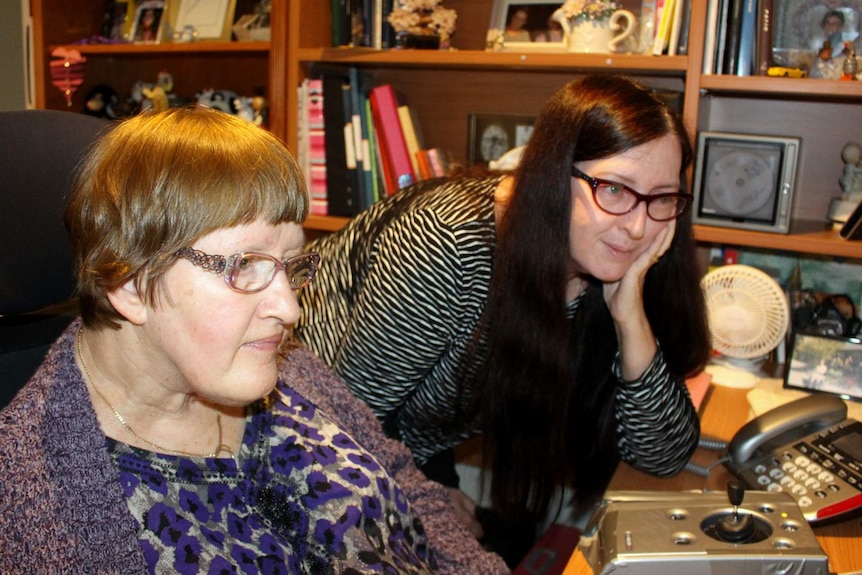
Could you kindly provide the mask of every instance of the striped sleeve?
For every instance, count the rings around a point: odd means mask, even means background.
[[[684,382],[672,377],[660,349],[640,380],[628,382],[622,380],[618,357],[613,370],[620,383],[617,390],[615,415],[617,423],[618,449],[622,459],[637,469],[662,477],[674,475],[685,466],[697,444],[700,431],[699,420]]]

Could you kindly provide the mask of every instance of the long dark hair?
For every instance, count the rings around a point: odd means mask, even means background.
[[[572,162],[609,157],[669,134],[677,135],[682,151],[681,184],[693,156],[689,136],[677,115],[652,90],[620,76],[586,76],[569,83],[554,94],[541,113],[515,175],[515,185],[500,225],[491,286],[481,332],[487,333],[487,360],[469,386],[475,386],[473,413],[479,417],[486,437],[485,450],[493,473],[491,496],[494,507],[512,520],[537,519],[545,516],[560,484],[570,483],[578,500],[587,501],[604,490],[619,460],[614,427],[614,396],[617,382],[610,369],[618,346],[614,326],[598,283],[587,288],[574,319],[567,318],[565,288],[568,276]],[[660,262],[648,271],[644,288],[645,311],[673,376],[682,377],[703,369],[711,352],[703,298],[700,288],[690,217],[683,216],[678,223],[672,245]]]

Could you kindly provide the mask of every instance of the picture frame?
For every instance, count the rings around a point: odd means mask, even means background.
[[[525,145],[529,138],[537,117],[533,115],[501,113],[469,113],[468,118],[468,142],[467,159],[468,165],[483,164],[487,166],[489,162],[497,160],[504,154],[514,148]]]
[[[796,172],[801,143],[800,138],[703,131],[699,134],[693,184],[692,221],[697,224],[778,233],[789,233]]]
[[[135,16],[130,33],[130,38],[133,43],[144,44],[158,43],[162,40],[164,24],[165,0],[146,0],[137,4],[135,11]]]
[[[563,3],[559,0],[554,1],[542,0],[494,0],[491,21],[489,27],[488,49],[501,51],[556,52],[566,52],[566,46],[563,38],[562,27],[557,23],[551,20],[551,16]],[[521,31],[520,37],[513,37],[506,33],[508,23],[519,10],[526,10],[526,20]]]
[[[792,338],[787,361],[785,365],[784,388],[809,392],[833,394],[847,400],[862,401],[862,340],[858,337],[838,337],[800,332],[795,332]]]
[[[111,0],[106,3],[104,18],[104,25],[102,35],[106,38],[113,40],[125,40],[129,32],[134,14],[134,2],[129,0]]]
[[[828,36],[823,26],[824,18],[830,10],[841,12],[844,21],[841,33],[841,41],[848,40],[854,42],[858,54],[860,47],[860,32],[862,32],[862,0],[841,0],[832,4],[819,0],[783,0],[774,4],[774,15],[772,51],[772,58],[775,65],[800,69],[815,72],[814,68],[818,58],[818,54]]]
[[[174,31],[179,32],[189,27],[194,28],[196,40],[227,42],[231,40],[234,14],[236,7],[236,0],[174,0],[171,4],[171,20]]]

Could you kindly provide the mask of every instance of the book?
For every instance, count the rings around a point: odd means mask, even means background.
[[[431,169],[430,161],[428,157],[428,149],[421,149],[416,153],[417,163],[419,170],[417,174],[417,180],[425,180],[433,177],[433,173]]]
[[[383,84],[370,89],[369,94],[379,148],[384,158],[383,164],[388,167],[388,171],[385,175],[385,187],[387,195],[392,195],[400,189],[411,184],[415,181],[415,177],[406,142],[398,114],[399,101],[392,84]]]
[[[373,120],[373,114],[371,108],[370,101],[367,95],[364,99],[365,113],[365,122],[368,128],[368,137],[364,151],[371,174],[370,178],[371,190],[371,197],[375,203],[385,197],[385,192],[382,192],[382,171],[380,167],[380,159]]]
[[[305,79],[301,84],[298,90],[298,145],[297,160],[306,178],[306,184],[311,200],[311,213],[318,215],[327,215],[326,165],[325,138],[324,126],[322,81],[318,79]]]
[[[685,0],[683,3],[683,11],[679,34],[679,38],[677,52],[678,55],[687,55],[688,51],[691,23],[691,10],[693,0]]]
[[[684,8],[684,4],[688,4],[691,0],[676,0],[671,24],[670,37],[667,50],[668,55],[672,56],[678,53],[680,33],[683,23],[682,23]]]
[[[417,153],[425,147],[424,140],[418,121],[418,117],[414,109],[406,105],[402,105],[398,107],[399,117],[413,168],[414,175],[419,173]]]
[[[353,139],[356,156],[360,202],[358,209],[363,210],[374,203],[372,175],[372,165],[375,161],[370,157],[368,142],[370,126],[366,114],[366,76],[356,67],[352,66],[348,68],[348,81],[350,89],[351,109],[351,119]]]
[[[350,42],[347,4],[347,0],[330,0],[331,16],[330,29],[331,27],[331,44],[335,47],[348,45]]]
[[[718,24],[718,16],[719,0],[708,0],[707,11],[707,19],[705,31],[704,58],[703,56],[702,74],[709,75],[714,73],[715,52],[716,36]]]
[[[427,155],[431,170],[432,177],[443,177],[447,175],[450,167],[450,160],[448,152],[442,148],[435,147],[427,150]]]
[[[660,9],[660,20],[656,32],[652,51],[653,55],[662,55],[667,49],[669,43],[671,23],[675,10],[675,6],[679,0],[664,0],[664,4]]]
[[[754,46],[757,21],[757,0],[744,0],[741,23],[738,53],[738,59],[735,73],[739,76],[747,76],[753,74]]]
[[[324,108],[324,124],[326,159],[327,204],[329,215],[348,217],[355,215],[359,211],[360,199],[358,172],[356,167],[350,107],[349,88],[344,72],[327,70],[322,73]]]
[[[746,0],[730,0],[730,9],[728,19],[728,27],[725,51],[724,65],[722,69],[722,73],[727,74],[735,74],[738,61],[738,52],[739,48],[743,6]]]
[[[773,0],[758,0],[758,14],[755,56],[755,68],[752,74],[761,75],[767,75],[768,70],[772,65],[772,46],[773,36],[772,32],[774,25]]]
[[[714,74],[721,74],[724,69],[724,61],[727,42],[728,23],[729,17],[731,0],[719,0],[718,21],[716,35]]]

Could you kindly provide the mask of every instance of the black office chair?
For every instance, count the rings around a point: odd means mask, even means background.
[[[45,110],[0,111],[0,409],[6,405],[35,372],[50,345],[78,312],[73,297],[74,288],[69,245],[62,219],[63,209],[74,171],[85,149],[109,124],[104,120],[79,113]]]

